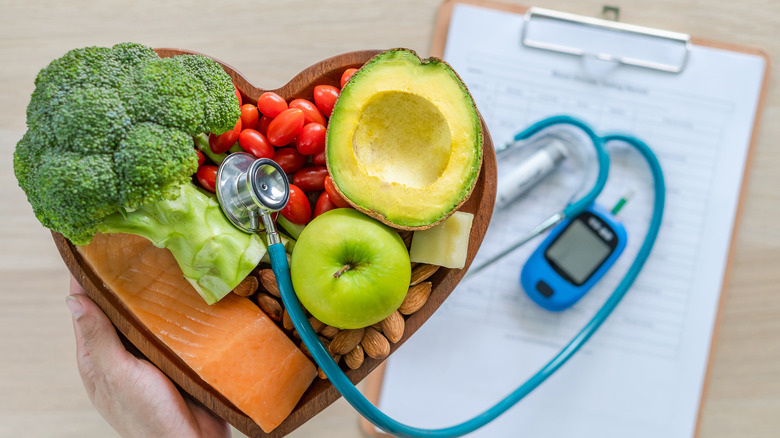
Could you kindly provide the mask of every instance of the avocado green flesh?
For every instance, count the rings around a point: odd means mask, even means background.
[[[421,61],[412,51],[392,50],[378,55],[357,72],[342,90],[329,123],[327,141],[327,162],[335,185],[352,204],[386,223],[409,228],[424,228],[445,219],[468,197],[479,173],[482,155],[482,132],[478,114],[467,89],[447,64],[437,60]]]

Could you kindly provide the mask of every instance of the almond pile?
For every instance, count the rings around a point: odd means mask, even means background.
[[[321,342],[337,363],[343,362],[349,369],[358,369],[364,362],[366,356],[381,360],[389,355],[392,343],[397,343],[402,339],[405,328],[405,318],[422,308],[431,294],[432,284],[428,279],[438,270],[439,266],[423,264],[413,265],[409,290],[399,309],[382,321],[366,328],[342,330],[325,324],[309,314],[309,323],[318,335]],[[297,343],[305,354],[311,355],[295,329],[288,313],[284,308],[272,269],[259,269],[245,279],[233,292],[239,295],[250,298]],[[319,377],[325,379],[325,374],[319,368]]]

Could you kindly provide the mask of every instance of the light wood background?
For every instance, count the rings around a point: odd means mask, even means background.
[[[134,41],[157,47],[182,47],[210,54],[236,67],[258,86],[275,89],[308,65],[327,57],[351,50],[408,47],[428,55],[439,0],[367,1],[176,1],[0,0],[0,188],[0,368],[0,437],[103,437],[116,435],[93,409],[79,380],[70,317],[63,302],[67,291],[67,272],[47,231],[38,224],[12,174],[11,155],[25,128],[25,111],[37,71],[71,48]],[[702,412],[699,437],[780,437],[780,196],[780,91],[777,73],[772,73],[750,174],[746,179],[746,195],[733,249],[732,268],[726,288]],[[780,2],[773,0],[744,0],[738,3],[724,0],[611,0],[610,4],[621,7],[621,21],[685,32],[701,37],[762,48],[774,61],[780,58]],[[358,437],[357,416],[342,399],[291,435],[297,437]],[[591,0],[538,0],[535,5],[588,15],[599,15],[603,3]]]

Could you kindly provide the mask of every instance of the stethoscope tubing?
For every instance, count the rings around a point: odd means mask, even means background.
[[[474,431],[494,420],[521,400],[553,374],[583,346],[603,323],[622,299],[637,277],[648,257],[657,237],[661,224],[665,202],[665,184],[661,167],[657,157],[645,143],[631,135],[611,134],[600,137],[585,123],[568,116],[556,116],[534,124],[517,136],[516,140],[527,138],[554,124],[562,123],[576,126],[584,131],[593,141],[599,165],[599,174],[592,190],[581,199],[567,206],[563,213],[565,217],[573,216],[585,210],[597,197],[606,183],[609,164],[609,157],[603,145],[611,141],[623,141],[635,147],[646,160],[650,168],[654,182],[654,210],[644,241],[624,277],[610,296],[589,322],[575,335],[563,349],[524,383],[494,405],[475,417],[456,425],[438,429],[427,429],[409,426],[391,418],[379,410],[361,394],[320,342],[316,333],[311,326],[293,289],[286,253],[283,244],[273,244],[268,247],[274,273],[278,283],[282,300],[289,313],[294,326],[317,363],[334,386],[360,414],[378,428],[399,437],[458,437]]]

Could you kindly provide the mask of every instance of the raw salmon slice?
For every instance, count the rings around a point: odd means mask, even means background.
[[[104,282],[150,330],[202,378],[251,418],[266,432],[272,431],[288,416],[317,374],[316,368],[312,363],[263,311],[248,299],[230,293],[216,304],[208,305],[184,278],[174,258],[168,250],[155,247],[144,238],[127,234],[98,234],[90,244],[78,249]]]

